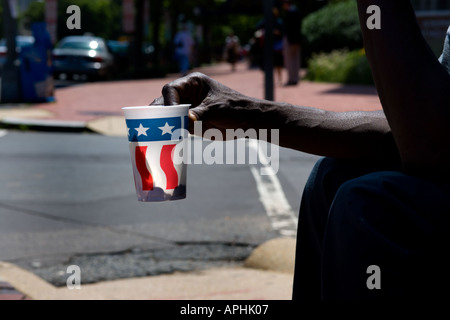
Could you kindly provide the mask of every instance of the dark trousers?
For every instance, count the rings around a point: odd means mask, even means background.
[[[450,184],[440,184],[404,174],[394,166],[364,163],[360,161],[349,161],[324,158],[316,164],[305,187],[300,210],[297,243],[293,296],[293,300],[313,301],[328,300],[358,300],[443,299],[450,301],[450,265],[447,257],[450,253]]]

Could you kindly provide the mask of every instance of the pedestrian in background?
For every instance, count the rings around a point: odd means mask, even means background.
[[[276,6],[272,8],[273,18],[273,64],[274,70],[280,84],[282,84],[282,72],[284,65],[284,54],[283,50],[284,46],[284,24],[283,20],[280,16],[279,10]],[[259,66],[264,72],[264,58],[263,54],[264,50],[265,32],[265,21],[263,18],[257,25],[257,31],[254,36],[258,35],[260,52]]]
[[[283,53],[284,45],[283,41],[284,37],[284,23],[280,16],[279,11],[277,7],[273,8],[274,24],[274,28],[273,32],[274,38],[274,47],[273,62],[276,74],[278,79],[278,82],[281,86],[282,82],[282,72],[284,65],[284,58]]]
[[[190,62],[192,51],[194,45],[194,41],[190,33],[186,24],[184,24],[181,30],[176,34],[174,39],[175,49],[175,55],[179,65],[179,70],[182,75],[186,75],[188,71],[190,66]]]
[[[301,17],[300,12],[292,0],[284,0],[283,4],[283,8],[285,12],[284,23],[285,32],[284,41],[284,59],[288,77],[287,86],[293,85],[297,85],[299,81],[299,75],[301,59],[300,45],[301,37]]]
[[[239,54],[240,42],[239,38],[235,35],[233,31],[231,31],[229,35],[226,37],[225,42],[225,53],[226,61],[231,64],[231,70],[234,71],[236,70],[236,64],[239,59]]]

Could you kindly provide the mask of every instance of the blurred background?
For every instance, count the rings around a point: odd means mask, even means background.
[[[300,13],[297,23],[301,50],[300,60],[302,83],[295,87],[285,87],[277,74],[283,63],[275,55],[288,13],[281,0],[0,0],[0,260],[18,264],[58,286],[66,285],[66,268],[68,264],[81,265],[83,272],[83,283],[119,278],[192,270],[243,261],[258,244],[283,235],[295,239],[297,214],[304,185],[317,157],[288,149],[279,149],[280,169],[276,176],[289,213],[274,219],[261,202],[270,192],[260,196],[260,181],[253,176],[252,165],[211,166],[206,164],[189,165],[189,197],[182,201],[150,206],[136,201],[128,147],[121,106],[148,103],[161,94],[162,85],[191,70],[199,70],[246,95],[262,98],[276,85],[276,100],[337,111],[360,110],[375,110],[381,108],[363,46],[355,0],[292,0]],[[450,21],[450,0],[412,0],[419,23],[425,37],[438,58]],[[192,48],[186,70],[178,64],[178,40],[182,33]],[[33,126],[48,125],[53,121],[64,122],[64,130],[52,127],[38,130]],[[86,124],[108,129],[97,134],[85,129]],[[74,125],[81,126],[77,132],[61,132]],[[272,64],[267,63],[267,55],[273,54]],[[110,134],[116,126],[121,135]],[[234,44],[231,56],[229,44]]]
[[[252,0],[248,1],[230,0],[191,0],[187,1],[159,0],[2,0],[0,4],[0,15],[2,19],[0,26],[0,73],[11,94],[3,94],[3,101],[20,99],[20,93],[14,93],[8,84],[17,82],[21,62],[27,69],[34,68],[21,50],[34,44],[33,26],[41,22],[50,39],[42,50],[53,49],[48,58],[48,73],[57,78],[65,79],[70,76],[76,80],[107,79],[155,78],[179,71],[175,59],[176,46],[174,42],[177,32],[184,28],[190,33],[193,43],[190,68],[226,60],[224,48],[227,36],[233,33],[239,40],[238,60],[247,59],[250,68],[264,68],[262,60],[264,36],[263,24],[266,1]],[[303,68],[309,67],[308,80],[371,84],[372,78],[365,58],[356,9],[356,0],[304,0],[294,2],[301,14],[301,59]],[[450,22],[450,0],[412,0],[425,36],[438,56],[442,46],[443,36]],[[69,19],[74,18],[67,8],[75,4],[80,10],[80,28],[68,28]],[[268,1],[277,11],[277,19],[283,20],[285,13],[280,0]],[[95,40],[84,37],[84,45],[74,38],[69,41],[68,36],[96,36]],[[74,52],[84,47],[85,51],[80,57],[74,57]],[[17,48],[8,58],[8,44]],[[88,47],[92,40],[99,41],[94,49]],[[37,67],[39,73],[46,71]],[[85,64],[82,71],[81,59]],[[8,6],[10,14],[4,11]]]

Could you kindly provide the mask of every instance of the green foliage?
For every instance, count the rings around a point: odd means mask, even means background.
[[[31,2],[28,7],[26,11],[22,13],[19,19],[23,21],[23,24],[26,29],[31,30],[31,24],[35,22],[45,21],[45,3],[43,2],[37,1],[35,2]]]
[[[84,33],[88,32],[107,39],[113,39],[118,37],[121,29],[121,8],[119,2],[112,0],[60,0],[58,3],[58,38],[70,35],[84,34]],[[66,13],[67,7],[71,5],[76,5],[80,7],[81,15],[81,30],[69,30],[66,25],[67,18],[71,15]]]
[[[3,4],[1,0],[0,2],[0,15],[1,19],[0,26],[0,38],[3,38]]]
[[[59,39],[69,35],[80,35],[88,32],[107,39],[114,39],[119,36],[121,29],[121,1],[115,0],[98,0],[94,1],[88,0],[60,0],[58,3],[58,18],[57,35]],[[31,2],[27,10],[20,17],[23,21],[25,28],[30,29],[32,23],[45,20],[45,2],[35,1],[37,2]],[[69,30],[65,24],[70,15],[66,13],[67,7],[71,5],[76,5],[80,7],[81,15],[81,30]]]
[[[308,73],[306,77],[308,80],[324,82],[351,83],[354,84],[373,84],[373,80],[371,70],[364,51],[363,49],[350,51],[346,49],[341,49],[339,50],[335,50],[330,53],[324,53],[314,54],[309,62]]]
[[[307,16],[304,20],[302,25],[304,37],[306,41],[307,51],[312,52],[329,52],[335,49],[348,48],[352,50],[363,46],[361,33],[358,16],[356,0],[345,0],[343,1],[335,1],[330,3],[321,9]]]

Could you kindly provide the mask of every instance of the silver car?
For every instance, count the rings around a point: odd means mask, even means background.
[[[109,50],[104,39],[98,37],[88,36],[69,36],[62,39],[57,45],[53,51],[53,68],[55,77],[57,78],[63,75],[66,77],[73,76],[86,76],[92,78],[107,78],[112,72],[114,65],[114,60],[113,56]]]

